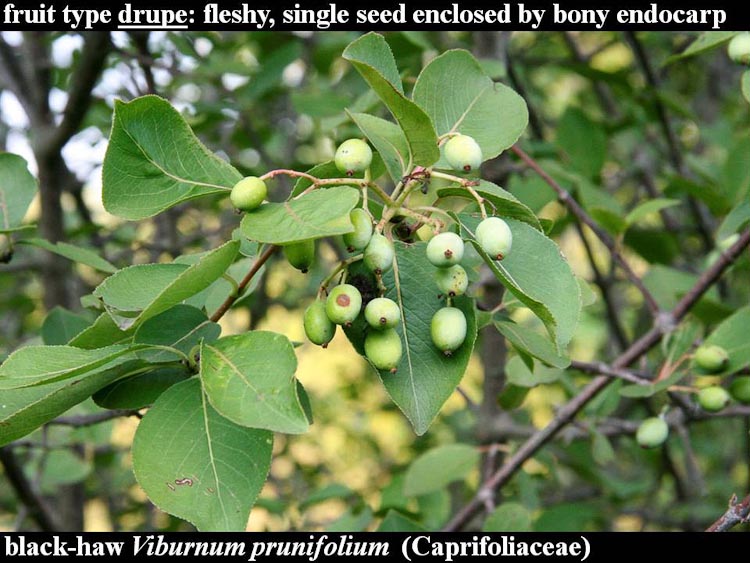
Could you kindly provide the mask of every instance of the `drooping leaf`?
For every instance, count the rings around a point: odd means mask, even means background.
[[[420,107],[405,96],[396,65],[389,46],[381,35],[370,32],[351,43],[345,50],[343,54],[344,59],[349,60],[370,86],[377,94],[395,118],[405,135],[411,151],[413,163],[420,166],[429,167],[439,159],[438,139],[430,118]]]
[[[201,348],[200,376],[207,396],[212,406],[223,416],[242,426],[295,434],[304,432],[310,427],[297,393],[297,381],[294,376],[297,366],[297,362],[293,347],[285,336],[273,332],[253,331],[240,335],[223,338],[213,343],[204,342]]]
[[[28,165],[25,159],[13,153],[0,152],[0,233],[12,232],[19,227],[38,189],[37,182],[28,170]]]
[[[265,243],[282,245],[312,239],[344,234],[354,230],[348,214],[360,200],[358,190],[344,186],[337,186],[326,189],[318,189],[299,198],[282,203],[267,203],[252,212],[245,214],[241,224],[241,229],[244,236],[251,240]]]
[[[463,297],[454,299],[454,306],[462,310],[467,320],[467,336],[462,346],[448,358],[431,341],[430,324],[432,316],[446,304],[437,298],[437,292],[429,290],[425,283],[431,283],[435,268],[427,259],[425,253],[426,243],[408,244],[396,243],[396,256],[393,270],[384,276],[383,282],[388,289],[386,296],[398,303],[402,312],[401,322],[397,329],[402,340],[403,356],[395,374],[385,371],[379,371],[380,378],[392,399],[408,418],[417,434],[424,434],[445,402],[454,391],[463,376],[471,354],[476,336],[476,326],[473,303],[470,299]],[[362,353],[367,326],[361,314],[359,319],[346,333],[358,351]],[[350,270],[350,283],[363,283],[375,289],[375,281],[362,265],[356,262]]]
[[[250,511],[265,481],[270,465],[273,435],[267,431],[241,427],[221,416],[211,407],[198,379],[193,379],[174,385],[162,394],[140,423],[133,444],[133,467],[138,482],[155,505],[164,511],[192,522],[200,531],[241,531],[245,529]]]
[[[149,264],[132,266],[119,271],[108,278],[95,289],[94,295],[102,301],[109,314],[121,329],[139,325],[146,320],[163,312],[205,289],[225,273],[237,255],[240,243],[236,241],[230,241],[211,252],[206,254],[196,263],[190,266],[178,264]]]
[[[474,447],[464,444],[450,444],[432,449],[421,455],[411,464],[406,472],[403,491],[405,496],[418,496],[440,490],[452,482],[464,479],[468,473],[476,468],[480,458],[479,452]]]
[[[516,142],[528,124],[528,111],[525,102],[516,92],[500,83],[495,83],[487,76],[479,63],[467,50],[450,50],[436,57],[421,71],[414,88],[413,99],[431,118],[439,135],[450,133],[461,133],[473,137],[480,146],[485,160],[493,158]]]
[[[232,166],[212,153],[199,141],[183,118],[168,101],[150,94],[128,102],[116,101],[111,134],[103,165],[102,180],[102,194],[104,206],[109,212],[129,220],[139,220],[155,215],[179,203],[195,198],[213,194],[227,193],[242,177]]]
[[[665,65],[671,64],[686,58],[701,54],[711,50],[717,48],[730,40],[738,32],[730,31],[709,31],[701,33],[682,53],[673,56],[666,60]]]
[[[74,262],[86,265],[103,272],[112,274],[117,271],[117,268],[94,251],[90,249],[76,246],[63,242],[58,242],[53,244],[43,239],[32,238],[19,241],[19,244],[26,244],[41,248],[66,258]]]

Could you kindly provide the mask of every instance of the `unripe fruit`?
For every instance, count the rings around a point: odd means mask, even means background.
[[[467,135],[455,135],[446,142],[444,154],[447,161],[454,170],[468,172],[478,169],[481,165],[483,158],[481,148],[473,138]]]
[[[443,232],[433,237],[428,243],[426,251],[427,258],[434,266],[446,268],[459,263],[463,257],[464,253],[464,242],[458,235],[452,232]]]
[[[491,257],[496,260],[501,260],[510,253],[512,245],[512,233],[507,223],[502,219],[498,217],[489,217],[481,222],[478,226],[475,233],[477,241],[484,251]]]
[[[371,327],[378,329],[390,329],[397,326],[401,317],[401,312],[399,306],[391,299],[380,297],[370,301],[365,308],[365,319]]]
[[[334,288],[330,293],[326,301],[326,312],[328,317],[333,323],[343,325],[350,325],[357,317],[361,311],[362,299],[360,292],[355,286],[348,284],[342,284]]]
[[[743,404],[750,404],[750,376],[739,376],[730,384],[730,394],[735,400]]]
[[[291,265],[305,274],[313,263],[315,256],[315,243],[313,239],[290,244],[283,247],[283,252],[286,258]]]
[[[395,373],[402,356],[403,350],[400,336],[395,329],[387,329],[383,331],[375,330],[369,332],[365,339],[364,347],[366,356],[377,369],[390,371],[391,373]]]
[[[743,32],[733,37],[728,46],[728,54],[731,59],[732,60],[737,63],[746,65],[750,65],[750,32]]]
[[[268,191],[265,182],[259,178],[254,176],[250,176],[242,179],[231,189],[230,198],[233,206],[238,210],[247,212],[256,209],[266,199]]]
[[[704,344],[696,349],[694,353],[694,362],[700,369],[707,373],[716,373],[722,371],[728,362],[728,356],[725,349],[716,345],[706,345]]]
[[[698,402],[702,409],[708,412],[716,412],[720,411],[728,405],[731,399],[729,393],[724,388],[717,386],[702,388],[698,394]]]
[[[344,234],[342,239],[350,252],[366,248],[373,234],[373,226],[371,217],[363,208],[354,208],[350,214],[350,219],[355,229],[353,232]]]
[[[312,342],[325,348],[334,337],[336,328],[335,325],[329,318],[326,311],[326,306],[324,302],[320,300],[315,300],[306,310],[304,314],[304,328],[307,338]]]
[[[662,418],[656,417],[652,417],[644,420],[640,425],[636,434],[636,440],[640,447],[648,449],[657,447],[663,444],[666,440],[669,433],[669,429],[667,424]]]
[[[373,156],[372,150],[367,143],[360,139],[353,138],[345,141],[337,148],[334,158],[335,164],[339,171],[350,176],[356,173],[363,172],[370,166]]]
[[[392,268],[395,253],[393,243],[388,238],[381,234],[376,233],[372,235],[369,243],[364,251],[364,256],[363,260],[366,267],[371,271],[377,274],[381,274],[388,271]]]
[[[453,297],[465,294],[468,284],[468,277],[466,272],[462,266],[457,265],[447,268],[440,268],[436,270],[435,278],[437,286],[441,294],[449,297]]]
[[[467,329],[467,323],[464,314],[460,309],[453,307],[444,307],[436,312],[431,321],[431,334],[432,340],[436,347],[449,356],[462,345],[466,337]]]

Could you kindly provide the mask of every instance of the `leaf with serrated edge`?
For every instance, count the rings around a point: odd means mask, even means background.
[[[152,502],[162,510],[191,522],[201,531],[244,531],[250,511],[265,481],[270,467],[273,439],[272,432],[241,427],[222,417],[211,407],[198,379],[193,378],[171,387],[161,395],[139,424],[133,444],[133,467],[136,478]]]
[[[252,331],[245,334],[223,338],[213,343],[203,343],[201,349],[200,376],[206,393],[213,407],[222,415],[236,423],[246,427],[267,429],[279,432],[295,434],[305,432],[309,425],[297,394],[297,382],[294,376],[297,366],[296,356],[289,340],[284,335],[265,331]]]

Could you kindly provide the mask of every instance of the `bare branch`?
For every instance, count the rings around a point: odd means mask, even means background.
[[[137,410],[129,409],[115,409],[88,415],[73,416],[65,417],[59,417],[48,423],[54,425],[76,427],[87,427],[118,418],[135,416],[139,418],[143,415]]]
[[[741,502],[738,502],[737,496],[733,495],[729,503],[729,507],[726,512],[709,527],[705,530],[708,532],[723,532],[729,530],[738,524],[747,522],[750,517],[750,495],[746,496]]]

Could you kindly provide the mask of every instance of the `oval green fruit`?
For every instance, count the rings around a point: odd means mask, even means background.
[[[710,386],[700,390],[698,394],[698,402],[702,409],[708,412],[718,412],[725,408],[729,403],[731,399],[730,395],[724,388],[717,386]]]
[[[436,267],[446,268],[458,264],[464,256],[464,243],[460,236],[452,232],[443,232],[431,238],[427,245],[426,254],[429,261]]]
[[[717,373],[723,370],[726,366],[728,362],[728,355],[725,349],[716,345],[709,345],[705,344],[700,346],[695,350],[693,359],[697,367],[706,373]]]
[[[663,444],[667,439],[669,432],[669,428],[665,420],[659,417],[652,417],[644,420],[637,429],[636,436],[636,440],[640,447],[648,449],[657,447]]]
[[[353,138],[345,141],[338,147],[335,153],[334,160],[336,166],[339,171],[350,176],[364,171],[370,166],[373,156],[372,150],[366,142],[360,139]]]
[[[446,142],[444,151],[445,157],[451,167],[457,171],[468,172],[478,169],[481,165],[483,158],[481,149],[477,142],[471,137],[467,135],[457,135],[452,137]]]
[[[287,245],[283,247],[283,252],[286,258],[291,265],[303,273],[306,273],[315,260],[315,242],[313,239]]]
[[[468,276],[465,270],[462,266],[457,264],[448,268],[437,268],[435,275],[436,284],[441,294],[449,297],[453,297],[465,294],[468,284]]]
[[[378,330],[373,330],[368,333],[365,339],[364,347],[366,356],[377,369],[389,371],[395,374],[403,353],[403,349],[400,336],[395,329],[387,329],[382,331]]]
[[[303,320],[305,333],[308,339],[312,342],[325,348],[335,335],[336,326],[329,318],[326,311],[326,307],[324,302],[320,300],[316,300],[305,311]]]
[[[398,325],[401,318],[401,311],[397,303],[388,298],[380,297],[370,301],[365,308],[365,318],[369,325],[376,329],[389,329],[394,328]]]
[[[728,45],[728,54],[731,60],[737,63],[750,66],[750,32],[744,32],[734,36]]]
[[[354,227],[354,232],[343,234],[343,240],[349,252],[366,248],[373,234],[373,226],[371,216],[363,208],[356,208],[350,212],[350,220]]]
[[[464,314],[460,309],[453,307],[444,307],[436,312],[431,321],[431,334],[432,340],[437,348],[449,356],[462,345],[465,340],[467,332],[467,322]]]
[[[393,244],[388,238],[381,234],[375,232],[372,236],[364,252],[363,260],[366,267],[374,273],[381,274],[388,271],[392,268],[395,252]]]
[[[743,404],[750,404],[750,376],[739,376],[733,380],[730,386],[730,394],[735,400]]]
[[[502,219],[498,217],[489,217],[481,222],[478,226],[475,233],[477,241],[484,251],[491,257],[496,260],[501,260],[509,254],[511,250],[513,238],[512,233],[507,223]]]
[[[231,189],[230,198],[233,206],[238,210],[247,212],[256,209],[266,198],[268,193],[266,183],[259,178],[254,176],[250,176],[242,179]]]
[[[350,325],[357,317],[361,311],[362,299],[360,292],[355,286],[348,284],[341,284],[332,289],[327,298],[326,303],[326,313],[328,317],[333,323],[343,325]]]

